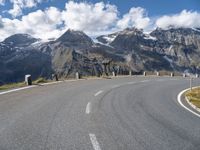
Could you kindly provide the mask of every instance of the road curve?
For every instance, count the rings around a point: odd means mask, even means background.
[[[185,78],[153,77],[127,77],[121,78],[97,80],[87,80],[75,82],[65,82],[53,85],[43,86],[28,89],[11,93],[0,95],[0,150],[60,150],[64,149],[71,150],[79,149],[84,150],[143,150],[150,149],[154,150],[158,149],[167,150],[200,150],[200,118],[182,108],[177,101],[177,94],[183,89],[188,88],[189,80]],[[200,82],[197,78],[194,84],[198,85]]]

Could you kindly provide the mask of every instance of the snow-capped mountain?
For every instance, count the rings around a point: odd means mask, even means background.
[[[200,29],[184,28],[172,28],[165,30],[161,29],[157,29],[149,33],[144,33],[143,31],[136,28],[129,28],[112,34],[99,36],[94,40],[81,31],[68,30],[60,38],[47,42],[42,42],[41,40],[26,34],[16,34],[7,38],[2,42],[0,42],[0,84],[10,82],[14,82],[23,80],[25,74],[32,74],[33,78],[41,76],[49,78],[55,71],[59,76],[64,77],[74,76],[75,72],[77,71],[84,75],[101,75],[103,70],[102,61],[107,60],[112,60],[109,70],[114,72],[117,67],[122,73],[130,70],[137,72],[141,72],[145,70],[162,70],[183,72],[186,70],[195,73],[200,71]]]

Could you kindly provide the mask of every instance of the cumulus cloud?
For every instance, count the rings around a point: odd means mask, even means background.
[[[57,37],[61,34],[62,30],[57,28],[61,23],[62,25],[61,15],[61,11],[58,9],[54,7],[50,7],[44,11],[38,10],[36,12],[30,13],[27,15],[22,17],[21,20],[17,19],[13,19],[3,18],[2,19],[3,28],[0,28],[0,37],[6,37],[16,33],[27,33],[33,36],[44,39],[52,38]]]
[[[0,5],[4,5],[5,1],[6,0],[0,0]]]
[[[65,32],[69,28],[76,30],[80,30],[91,36],[95,36],[112,32],[123,29],[127,27],[147,28],[150,19],[148,17],[145,9],[139,7],[135,8],[131,8],[129,12],[121,17],[119,12],[116,6],[102,2],[94,3],[96,4],[85,2],[78,2],[71,1],[67,2],[64,10],[60,10],[55,7],[50,7],[43,11],[41,9],[23,16],[19,19],[15,19],[5,18],[0,19],[0,24],[2,24],[2,28],[0,28],[0,36],[1,40],[13,34],[18,33],[26,33],[36,37],[42,38],[43,39],[56,38]],[[40,2],[44,0],[32,0],[28,2],[30,3],[24,2],[27,0],[12,0],[13,2],[17,1],[16,6],[20,8],[16,8],[16,15],[22,13],[22,7],[34,7],[35,3],[30,2]],[[12,13],[15,14],[15,12]]]
[[[14,18],[18,16],[21,16],[23,14],[22,11],[24,8],[31,8],[37,6],[37,4],[42,2],[44,0],[11,0],[9,1],[13,4],[13,8],[8,11],[8,13],[10,13]],[[1,1],[3,0],[0,0]]]
[[[62,12],[65,25],[68,28],[72,28],[76,30],[81,30],[87,32],[96,32],[109,29],[110,28],[116,23],[118,16],[118,11],[116,6],[114,5],[106,4],[102,2],[101,2],[94,4],[84,2],[78,3],[71,1],[68,3],[66,3],[66,10]]]
[[[182,27],[194,27],[192,28],[200,27],[200,13],[199,13],[195,11],[190,11],[184,10],[178,14],[170,15],[166,15],[161,17],[157,19],[156,24],[157,27],[163,28],[165,29],[172,26],[173,27],[177,27],[175,28]]]
[[[3,23],[1,15],[0,18],[0,29],[3,28]]]
[[[117,27],[121,28],[122,29],[129,27],[133,27],[133,26],[137,28],[143,29],[147,27],[148,27],[149,23],[150,23],[150,19],[147,15],[147,13],[145,9],[140,7],[134,7],[130,9],[129,13],[125,14],[122,19],[117,22]]]

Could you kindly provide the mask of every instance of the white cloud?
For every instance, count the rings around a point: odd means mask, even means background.
[[[123,29],[129,27],[134,27],[142,29],[147,28],[150,22],[150,18],[147,15],[147,13],[145,9],[140,7],[134,7],[130,9],[129,13],[125,14],[122,19],[117,22],[117,27],[120,27],[118,28]]]
[[[195,11],[191,11],[183,10],[181,13],[172,15],[166,15],[161,17],[157,19],[156,24],[157,27],[164,28],[164,29],[170,27],[170,26],[175,27],[195,27],[193,28],[198,27],[200,27],[200,13],[199,13]]]
[[[0,0],[0,5],[4,5],[5,1],[6,0]]]
[[[3,28],[3,23],[1,15],[0,18],[0,29]]]
[[[66,4],[66,10],[62,12],[65,25],[67,28],[71,28],[77,30],[81,30],[89,33],[102,31],[103,30],[107,30],[111,28],[116,22],[118,17],[118,11],[116,6],[114,5],[106,4],[102,2],[101,2],[94,4],[84,2],[78,3],[71,1],[67,3]]]
[[[50,7],[43,11],[39,10],[36,11],[23,16],[19,19],[0,18],[0,25],[2,21],[2,28],[0,28],[0,36],[1,40],[13,34],[18,33],[26,33],[31,35],[37,37],[44,39],[52,38],[56,38],[66,31],[66,30],[70,28],[76,30],[80,30],[91,36],[97,36],[97,35],[109,33],[129,27],[146,28],[149,24],[150,20],[147,16],[146,10],[139,7],[135,8],[131,8],[129,12],[120,18],[118,10],[115,5],[108,4],[101,2],[95,4],[86,2],[78,2],[71,1],[67,2],[64,10],[60,10],[54,7]],[[11,0],[19,3],[16,4],[16,14],[14,10],[13,11],[14,15],[22,14],[22,12],[20,8],[25,7],[32,7],[35,3],[28,2],[29,4],[25,3],[25,0]],[[37,2],[40,2],[44,0],[37,0]],[[30,0],[35,2],[36,0]],[[18,9],[17,7],[21,7]]]
[[[62,29],[58,29],[57,26],[61,24],[62,24],[61,15],[61,11],[58,9],[54,7],[50,7],[44,11],[38,10],[36,12],[30,13],[27,15],[22,17],[22,19],[14,19],[2,18],[2,22],[3,26],[4,27],[0,28],[0,37],[4,38],[13,34],[20,33],[26,33],[39,38],[45,39],[57,37],[63,32]]]
[[[10,13],[14,18],[18,16],[21,16],[23,14],[22,11],[24,8],[31,8],[37,6],[37,4],[42,2],[43,1],[45,0],[11,0],[9,1],[13,4],[13,8],[8,11],[8,13]]]

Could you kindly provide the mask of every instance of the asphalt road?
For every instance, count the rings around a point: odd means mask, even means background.
[[[189,87],[189,80],[185,78],[155,77],[128,77],[122,78],[96,80],[88,80],[73,82],[65,82],[57,84],[37,87],[11,93],[0,95],[0,150],[200,150],[200,118],[182,108],[177,101],[177,94],[182,90]],[[200,85],[200,80],[196,79],[193,85]]]

